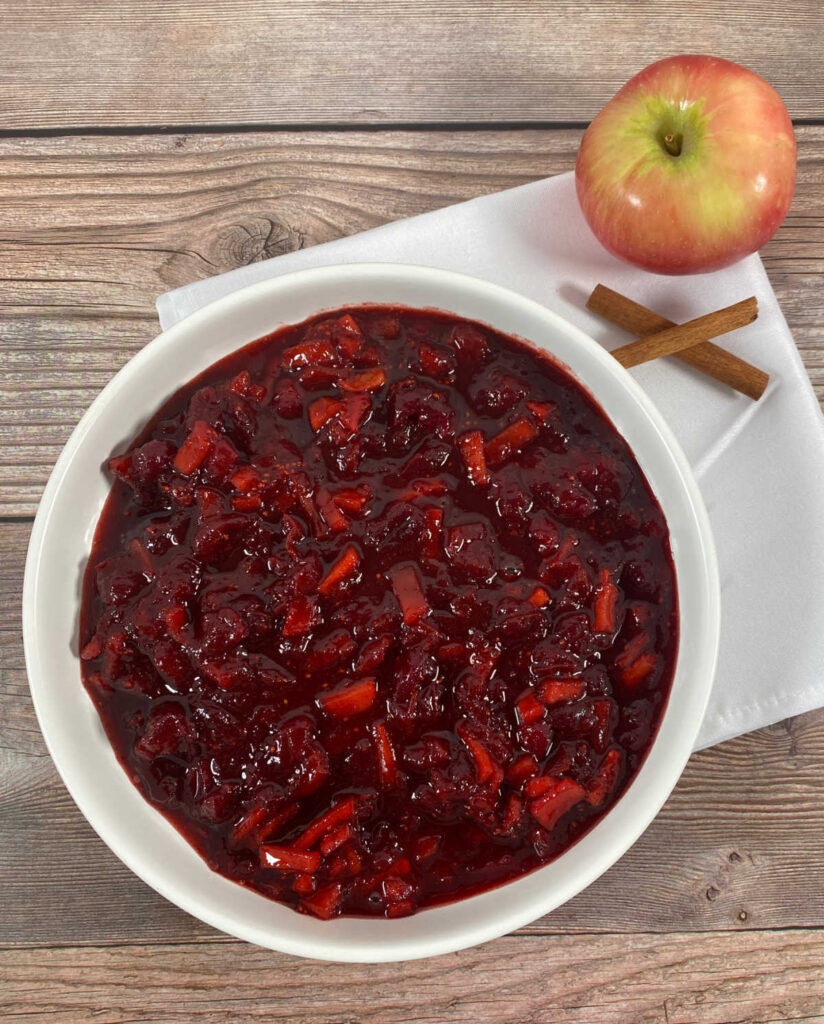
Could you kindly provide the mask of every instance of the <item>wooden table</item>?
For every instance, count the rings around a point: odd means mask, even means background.
[[[119,367],[158,331],[153,302],[159,292],[221,271],[571,168],[584,125],[632,72],[665,54],[710,51],[748,64],[778,86],[795,120],[799,147],[798,190],[787,222],[762,255],[818,394],[824,395],[824,102],[820,61],[824,38],[819,0],[729,5],[718,0],[624,3],[512,2],[218,2],[1,0],[0,5],[0,525],[2,544],[0,626],[0,1014],[3,1020],[49,1021],[534,1022],[657,1022],[824,1021],[824,711],[790,720],[694,756],[675,792],[649,831],[607,875],[563,908],[508,937],[459,954],[397,966],[318,965],[255,948],[215,932],[160,898],[119,863],[76,811],[46,751],[30,704],[20,638],[20,595],[25,548],[38,499],[55,458],[83,410]]]

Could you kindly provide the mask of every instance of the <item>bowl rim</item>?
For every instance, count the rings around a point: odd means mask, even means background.
[[[588,334],[548,308],[509,289],[466,274],[411,264],[366,262],[331,265],[288,273],[255,283],[216,299],[156,336],[121,367],[84,413],[63,449],[45,487],[32,528],[25,567],[22,607],[25,661],[33,703],[46,746],[65,786],[93,829],[122,862],[152,888],[178,907],[224,932],[268,948],[316,959],[343,962],[382,962],[408,960],[454,952],[503,935],[560,906],[588,886],[621,857],[646,829],[674,788],[691,753],[707,706],[716,666],[720,635],[720,584],[716,552],[707,511],[685,454],[658,410],[637,382]],[[645,780],[645,800],[630,820],[623,821],[620,841],[607,842],[590,856],[572,884],[548,886],[550,895],[525,907],[514,901],[512,906],[482,922],[463,929],[458,939],[453,933],[394,941],[385,931],[397,922],[375,919],[374,938],[356,942],[332,933],[338,922],[359,920],[347,917],[320,924],[329,931],[300,941],[288,934],[289,928],[261,927],[172,889],[161,865],[148,862],[120,841],[110,816],[98,811],[75,777],[76,772],[58,756],[59,724],[46,704],[40,650],[44,628],[37,613],[44,548],[55,523],[52,516],[61,491],[72,471],[72,461],[99,417],[133,373],[218,316],[235,311],[263,295],[273,297],[294,287],[346,281],[361,284],[366,280],[452,287],[465,294],[482,291],[504,305],[519,307],[578,346],[620,384],[650,422],[650,441],[668,456],[683,492],[679,499],[688,514],[700,557],[696,561],[702,605],[695,671],[686,699],[690,713],[674,724],[669,713],[672,695],[644,763],[621,798],[581,840],[555,860],[490,892],[506,890],[523,879],[544,874],[592,837],[604,823],[618,818],[616,811],[638,802],[627,799],[635,791],[668,724],[667,770]],[[484,894],[423,910],[412,918],[397,919],[398,923],[484,899]],[[601,405],[601,400],[575,370],[569,372]],[[684,638],[680,635],[675,675],[677,679]],[[415,303],[410,308],[445,308],[435,303],[428,307]],[[320,303],[317,312],[340,307]]]

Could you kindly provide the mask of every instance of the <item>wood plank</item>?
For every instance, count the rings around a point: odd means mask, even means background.
[[[529,933],[616,931],[724,930],[824,926],[824,847],[824,794],[819,780],[824,753],[824,709],[695,754],[670,800],[647,833],[611,871],[573,901],[524,930]],[[212,930],[174,908],[137,879],[108,851],[79,813],[58,778],[38,730],[25,679],[19,617],[23,564],[29,529],[28,523],[0,523],[0,546],[5,554],[0,571],[0,834],[0,920],[4,921],[0,943],[184,941],[215,934]]]
[[[442,1024],[475,1021],[502,1024],[627,1024],[739,1024],[743,1022],[824,1021],[824,932],[788,932],[684,935],[510,937],[456,954],[403,964],[369,965],[315,964],[237,943],[226,943],[8,951],[0,953],[0,970],[4,979],[0,1002],[7,1021],[21,1016],[30,1023],[71,1024],[103,1017],[110,1024],[155,1021],[172,1022],[280,1021],[292,1024]]]
[[[819,57],[824,36],[819,4],[813,0],[791,0],[781,5],[759,0],[738,7],[718,0],[627,3],[614,0],[586,5],[570,0],[507,0],[495,3],[444,0],[425,9],[410,0],[299,0],[278,4],[255,0],[149,0],[44,0],[29,4],[2,0],[0,127],[10,129],[128,125],[334,124],[521,121],[562,122],[589,120],[630,76],[652,61],[682,51],[714,53],[746,63],[777,86],[795,118],[821,117]]]
[[[263,134],[0,140],[0,202],[4,210],[0,247],[0,515],[31,515],[59,450],[85,408],[117,369],[157,332],[153,299],[170,288],[258,260],[572,168],[581,132],[575,130],[520,131]],[[819,396],[824,398],[824,330],[820,285],[824,263],[824,127],[799,128],[799,179],[791,215],[762,256]]]

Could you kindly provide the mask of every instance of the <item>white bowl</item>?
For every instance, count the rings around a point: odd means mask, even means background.
[[[43,496],[32,533],[25,573],[23,623],[26,661],[33,699],[46,742],[63,780],[84,815],[113,852],[141,878],[176,905],[221,930],[266,947],[317,959],[364,962],[397,961],[445,953],[489,940],[531,922],[574,896],[609,868],[645,830],[674,787],[692,750],[712,683],[719,635],[719,584],[714,548],[706,512],[686,459],[657,410],[625,370],[588,336],[545,308],[501,287],[451,272],[410,266],[366,263],[310,270],[259,283],[214,302],[153,340],[119,372],[87,411],[61,454]],[[680,644],[671,696],[652,749],[626,793],[590,832],[552,863],[492,891],[396,920],[344,918],[323,922],[294,912],[214,873],[166,819],[144,800],[118,763],[80,678],[77,632],[80,584],[98,517],[111,484],[101,467],[136,434],[151,413],[176,389],[226,354],[286,323],[299,322],[325,309],[372,302],[436,308],[486,323],[503,332],[525,338],[559,358],[598,400],[636,455],[668,520],[677,576],[680,612]]]

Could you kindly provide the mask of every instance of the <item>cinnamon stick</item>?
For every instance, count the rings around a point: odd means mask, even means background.
[[[762,395],[769,381],[769,374],[707,340],[680,351],[671,352],[677,359],[699,370],[755,400]],[[676,326],[673,322],[611,289],[598,284],[587,302],[587,308],[631,333],[644,338],[664,331]],[[703,337],[707,338],[716,335],[707,333],[705,328]],[[633,346],[622,346],[624,352]]]

